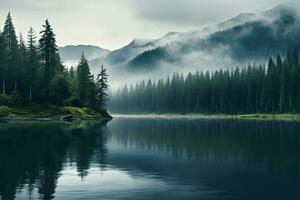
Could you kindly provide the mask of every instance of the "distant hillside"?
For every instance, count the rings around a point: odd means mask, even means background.
[[[110,53],[110,51],[106,49],[103,49],[97,46],[87,45],[76,45],[78,46],[72,45],[67,45],[69,46],[61,47],[59,49],[60,55],[63,62],[68,66],[72,65],[76,65],[78,63],[80,56],[84,53],[86,57],[89,61],[94,59],[104,57]]]
[[[220,23],[194,31],[181,33],[172,32],[156,40],[135,40],[123,48],[113,51],[104,58],[99,58],[92,61],[91,65],[96,64],[106,64],[113,68],[115,67],[124,69],[130,71],[150,71],[159,69],[161,64],[180,65],[185,68],[207,66],[205,67],[216,66],[220,66],[227,67],[232,65],[248,63],[253,61],[262,62],[272,55],[285,52],[290,48],[295,48],[300,46],[300,3],[289,3],[282,4],[270,10],[260,13],[246,13]],[[169,71],[174,70],[172,66]]]
[[[179,33],[177,32],[171,32],[160,38],[152,40],[146,39],[135,39],[127,45],[119,49],[109,52],[98,47],[84,46],[71,46],[60,49],[64,61],[72,61],[75,59],[77,64],[79,55],[84,51],[89,60],[90,65],[93,73],[99,73],[99,66],[104,65],[107,67],[112,80],[116,82],[116,84],[154,77],[164,77],[175,72],[181,72],[201,70],[210,70],[222,67],[231,67],[247,65],[249,63],[265,63],[269,57],[279,53],[283,54],[289,50],[300,47],[300,3],[286,3],[281,4],[270,10],[258,13],[243,13],[231,19],[192,31]]]

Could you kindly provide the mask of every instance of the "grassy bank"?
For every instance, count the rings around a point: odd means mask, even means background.
[[[84,119],[107,119],[110,117],[105,113],[103,113],[97,112],[88,108],[82,107],[83,108],[75,107],[66,107],[44,106],[30,106],[22,108],[16,108],[5,106],[0,106],[0,118],[13,119],[39,119],[52,120],[50,119],[56,120],[60,119],[64,116],[73,114],[71,115],[75,118]]]
[[[284,114],[252,114],[238,115],[237,117],[241,119],[258,119],[275,120],[300,120],[300,114],[293,114],[288,113]]]

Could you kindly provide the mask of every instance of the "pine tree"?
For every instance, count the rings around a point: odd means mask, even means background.
[[[108,96],[107,91],[109,87],[108,82],[108,76],[106,68],[105,69],[103,65],[102,64],[100,72],[97,77],[96,88],[96,96],[97,106],[102,110],[106,109],[108,98]]]
[[[40,32],[41,38],[37,45],[36,37],[32,28],[28,31],[27,46],[21,33],[18,41],[14,27],[10,13],[9,13],[5,22],[3,32],[0,32],[0,82],[1,94],[6,95],[13,95],[13,98],[4,98],[6,104],[10,106],[31,103],[45,103],[62,106],[64,102],[67,103],[76,101],[77,105],[83,105],[94,109],[98,103],[99,110],[105,109],[107,103],[108,97],[107,91],[108,87],[106,70],[103,66],[97,80],[91,75],[88,63],[83,54],[76,72],[73,67],[69,71],[65,69],[61,62],[56,42],[55,34],[47,19],[43,26],[43,30]],[[77,98],[75,97],[80,97],[80,102]]]
[[[11,14],[9,13],[6,19],[2,35],[4,43],[7,59],[6,67],[7,71],[6,80],[9,83],[13,82],[14,83],[14,87],[8,87],[8,92],[10,92],[16,88],[16,85],[15,85],[17,77],[15,72],[19,70],[18,67],[18,43],[16,34],[12,19]],[[6,88],[4,88],[5,92]]]
[[[87,104],[89,103],[89,91],[91,84],[92,80],[91,79],[91,75],[87,59],[85,57],[83,53],[82,55],[76,71],[76,75],[77,91],[77,95],[81,102],[86,105]]]
[[[69,69],[68,74],[68,80],[69,82],[71,95],[74,97],[76,96],[76,85],[77,87],[76,78],[76,73],[73,66]]]
[[[27,76],[31,74],[26,74],[26,68],[28,65],[28,54],[24,39],[23,38],[22,34],[20,33],[19,39],[19,43],[18,54],[19,55],[18,64],[19,70],[18,70],[14,72],[16,77],[15,82],[15,86],[14,90],[16,93],[19,88],[19,92],[23,93],[26,89],[26,80],[24,80]]]
[[[275,72],[273,81],[274,81],[272,86],[274,90],[274,98],[275,110],[277,113],[280,109],[279,108],[280,101],[281,85],[281,75],[282,71],[283,63],[282,59],[280,55],[277,55],[275,68]]]
[[[7,52],[8,59],[11,61],[17,57],[18,45],[17,37],[16,35],[15,28],[13,24],[12,18],[10,13],[9,13],[6,19],[5,24],[3,30],[2,37],[3,37]]]
[[[1,91],[2,95],[5,95],[6,93],[6,87],[5,89],[6,79],[5,81],[7,74],[7,65],[6,67],[7,62],[7,58],[5,46],[4,41],[3,35],[0,31],[0,75],[1,81],[0,83],[1,87]]]
[[[298,71],[296,67],[297,66],[293,66],[290,72],[289,77],[290,87],[289,106],[291,109],[291,111],[295,113],[296,111],[296,107],[299,100],[298,97],[298,86],[299,82],[298,77],[299,79]]]
[[[42,64],[44,73],[43,77],[44,83],[44,94],[46,98],[46,100],[50,90],[50,83],[53,78],[62,71],[61,68],[60,57],[59,59],[58,49],[56,43],[55,35],[51,26],[48,20],[46,20],[44,25],[43,26],[43,30],[39,33],[41,34],[41,38],[39,41],[39,45],[41,57]]]
[[[267,112],[274,111],[274,108],[275,104],[273,100],[274,100],[273,86],[274,81],[273,81],[275,70],[275,64],[272,58],[270,58],[268,64],[266,75],[264,77],[263,83],[262,98],[261,96],[262,102],[261,107],[263,112]]]
[[[68,82],[64,76],[60,74],[61,75],[57,75],[54,79],[53,78],[50,84],[51,85],[50,98],[53,104],[56,105],[61,106],[66,99],[70,97],[70,94]]]
[[[33,97],[33,93],[37,94],[38,92],[38,88],[37,88],[39,81],[39,70],[40,58],[38,53],[38,49],[37,45],[36,38],[34,31],[32,27],[31,26],[28,32],[28,58],[28,65],[27,65],[25,73],[27,85],[28,85],[28,93],[29,101],[31,102]]]
[[[281,75],[280,86],[281,84],[280,93],[280,102],[279,104],[280,112],[284,112],[288,111],[289,99],[289,74],[290,76],[289,68],[289,64],[288,60],[285,60],[285,62],[283,64]]]

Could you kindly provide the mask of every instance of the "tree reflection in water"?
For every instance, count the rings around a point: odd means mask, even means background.
[[[104,138],[102,132],[102,124],[87,122],[76,122],[71,125],[60,123],[42,123],[0,124],[0,193],[3,200],[15,199],[17,190],[20,190],[27,185],[31,192],[34,188],[38,188],[38,192],[41,199],[53,199],[58,179],[65,163],[76,163],[78,174],[82,178],[86,176],[90,165],[91,160],[100,164],[99,167],[105,167],[105,158],[106,150],[104,144]]]
[[[262,121],[214,120],[194,120],[136,119],[115,119],[107,125],[91,122],[73,122],[72,124],[58,123],[0,123],[0,195],[2,200],[15,199],[19,192],[24,189],[29,192],[29,196],[37,192],[40,199],[54,199],[59,177],[63,176],[62,171],[70,166],[76,169],[78,176],[83,180],[87,177],[90,168],[96,166],[101,170],[106,171],[113,169],[120,169],[131,177],[144,179],[148,175],[154,175],[165,182],[176,180],[176,184],[184,186],[189,185],[193,191],[199,191],[205,181],[210,188],[226,190],[231,195],[239,196],[246,200],[250,190],[260,191],[260,184],[272,184],[269,188],[265,188],[266,196],[270,196],[270,190],[275,197],[280,188],[298,198],[300,193],[295,190],[298,186],[300,163],[300,123],[296,122]],[[243,180],[248,180],[252,179],[251,187],[242,189]],[[281,176],[288,179],[282,179],[278,182],[272,182],[272,174],[276,178]],[[253,169],[257,166],[264,170],[259,173]],[[156,193],[148,198],[155,199],[160,193]],[[290,185],[289,189],[285,188],[286,183]],[[127,198],[137,199],[135,195]],[[108,189],[106,194],[113,195]],[[94,192],[99,193],[96,186]],[[217,172],[219,176],[212,176]],[[239,168],[243,173],[238,173]],[[109,182],[113,186],[115,182]],[[275,186],[279,189],[274,191]]]

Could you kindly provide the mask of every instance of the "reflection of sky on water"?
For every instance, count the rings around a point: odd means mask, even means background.
[[[6,159],[6,165],[0,164],[0,176],[5,174],[7,167],[11,169],[5,178],[0,181],[0,190],[7,192],[4,180],[11,180],[15,176],[19,182],[24,179],[25,184],[18,187],[17,199],[28,199],[30,188],[32,199],[37,199],[47,194],[43,199],[50,199],[54,196],[58,199],[197,199],[241,199],[245,200],[260,199],[299,199],[300,195],[299,186],[300,136],[298,132],[300,124],[292,122],[276,122],[200,120],[115,119],[105,127],[87,125],[78,127],[74,125],[70,126],[24,126],[15,127],[5,126],[6,134],[1,133],[0,145],[0,160]],[[37,174],[33,185],[29,186],[27,174]],[[6,151],[12,155],[10,159],[2,152]],[[45,133],[41,134],[40,130],[50,130],[49,134]],[[14,168],[13,163],[20,168]],[[33,163],[28,166],[28,161]],[[33,155],[35,159],[31,161]]]
[[[73,167],[68,167],[61,172],[61,176],[58,181],[55,198],[58,199],[150,199],[162,197],[183,198],[187,196],[196,197],[207,197],[212,194],[216,194],[218,191],[211,191],[203,187],[203,191],[196,191],[192,186],[184,185],[178,185],[176,181],[172,182],[171,181],[167,182],[149,174],[143,174],[141,173],[137,176],[118,169],[109,168],[102,170],[97,167],[93,167],[88,170],[89,175],[82,179],[78,176],[78,174]],[[29,197],[29,194],[25,187],[17,197],[21,199],[25,199]],[[34,192],[32,196],[33,199],[37,198]]]

